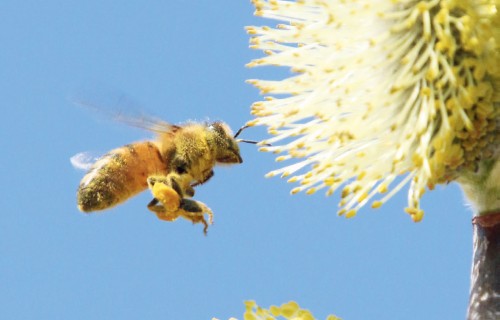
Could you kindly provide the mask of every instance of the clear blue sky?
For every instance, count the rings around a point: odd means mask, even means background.
[[[244,79],[276,76],[271,69],[245,69],[244,64],[261,53],[249,50],[244,25],[276,22],[255,19],[250,0],[188,1],[0,1],[0,86],[2,110],[0,174],[3,179],[0,221],[0,319],[201,319],[242,317],[244,300],[253,299],[263,306],[295,300],[322,320],[330,312],[347,319],[463,319],[468,299],[471,246],[471,211],[466,208],[459,188],[454,183],[425,195],[422,202],[427,216],[417,225],[403,212],[407,194],[401,193],[379,210],[365,208],[351,221],[336,216],[337,197],[325,198],[322,194],[289,196],[291,186],[278,178],[265,179],[263,174],[277,167],[272,155],[259,153],[253,145],[242,145],[243,165],[217,168],[214,179],[197,189],[196,198],[208,204],[215,211],[215,224],[204,238],[201,227],[182,220],[172,223],[160,222],[145,207],[151,196],[147,192],[110,211],[86,216],[76,209],[75,192],[83,173],[74,169],[68,161],[73,154],[88,150],[101,152],[150,136],[146,132],[97,119],[91,112],[74,106],[67,98],[81,88],[109,90],[109,100],[119,91],[166,120],[176,123],[188,120],[224,119],[235,129],[251,118],[248,107],[261,97]],[[265,134],[263,127],[244,132],[245,139],[261,139]]]

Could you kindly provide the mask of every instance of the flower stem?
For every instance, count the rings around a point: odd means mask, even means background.
[[[478,216],[473,219],[473,264],[471,274],[471,285],[470,298],[467,315],[467,320],[492,319],[500,319],[500,212],[496,213]]]

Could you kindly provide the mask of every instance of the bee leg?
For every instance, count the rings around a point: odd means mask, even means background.
[[[147,182],[149,189],[153,190],[154,185],[157,183],[165,184],[166,185],[170,185],[170,180],[168,176],[158,175],[152,175],[154,176],[150,176],[147,178]]]
[[[195,192],[192,186],[188,186],[185,191],[184,194],[185,192],[185,196],[190,197],[190,198],[194,196]]]
[[[185,192],[182,191],[182,189],[177,181],[176,177],[170,175],[168,176],[151,176],[147,178],[147,183],[149,188],[153,193],[154,195],[154,191],[155,185],[160,184],[164,184],[162,185],[168,186],[175,190],[179,196],[180,198],[184,197]],[[194,192],[193,190],[193,194],[194,196]]]
[[[157,207],[161,207],[158,205],[159,201],[159,200],[155,198],[154,198],[148,203],[147,208],[154,212],[155,212]],[[163,206],[161,206],[163,210],[164,210]]]
[[[153,198],[149,204],[147,206],[149,210],[156,214],[156,216],[161,220],[170,221],[174,221],[180,216],[174,212],[170,212],[166,211],[165,207],[160,203],[158,199],[154,198]]]
[[[155,183],[152,188],[152,192],[154,197],[152,201],[148,205],[148,209],[156,214],[160,219],[165,220],[172,221],[176,219],[180,215],[177,212],[180,206],[181,198],[177,192],[171,187],[163,183]]]
[[[194,193],[194,189],[189,186],[184,193],[177,181],[177,176],[157,176],[149,177],[147,181],[152,193],[154,197],[148,205],[148,209],[156,214],[159,219],[169,221],[174,221],[180,216],[194,223],[203,223],[204,227],[204,233],[207,234],[208,225],[213,223],[213,212],[204,203],[190,199],[184,198],[184,194],[188,197]],[[208,224],[203,214],[209,214]]]
[[[203,203],[201,202],[189,199],[182,199],[180,203],[179,214],[180,216],[193,222],[194,223],[203,223],[204,227],[204,232],[206,236],[207,233],[208,225],[213,223],[213,213],[211,209]],[[205,212],[209,216],[209,220],[207,224],[207,222],[204,217]]]
[[[153,198],[148,205],[148,209],[156,214],[159,219],[167,221],[175,221],[178,217],[182,217],[190,221],[195,224],[198,223],[202,223],[204,227],[203,231],[206,236],[209,224],[213,224],[213,212],[204,203],[197,201],[189,199],[184,199],[180,200],[180,205],[176,210],[172,211],[168,211],[164,205],[157,198]],[[205,219],[204,215],[205,213],[209,215],[208,224]]]

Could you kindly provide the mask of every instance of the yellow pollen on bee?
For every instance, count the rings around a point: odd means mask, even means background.
[[[168,212],[172,212],[177,210],[180,205],[180,198],[177,192],[172,188],[162,183],[155,183],[152,189],[153,196],[160,201]]]

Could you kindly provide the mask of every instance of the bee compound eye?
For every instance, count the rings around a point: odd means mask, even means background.
[[[184,165],[179,165],[175,167],[175,170],[178,174],[182,174],[187,173],[187,167]]]
[[[188,172],[188,166],[187,162],[179,158],[176,158],[172,163],[172,167],[175,172],[179,174],[184,174]]]

